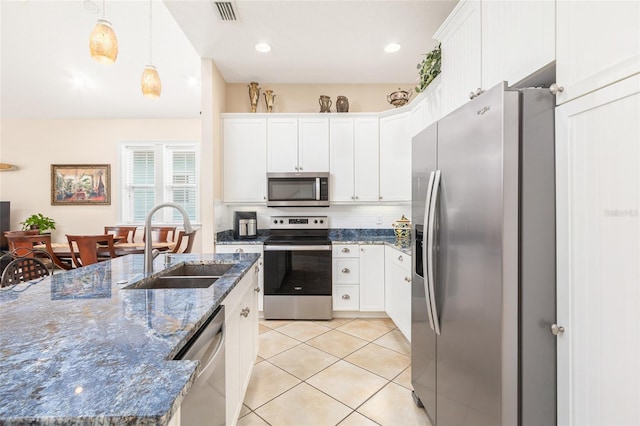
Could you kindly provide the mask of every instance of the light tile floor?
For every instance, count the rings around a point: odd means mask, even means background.
[[[330,321],[260,321],[260,348],[239,421],[238,426],[260,425],[283,426],[357,426],[361,425],[404,426],[430,426],[425,412],[414,405],[411,394],[410,345],[390,319],[334,319]]]

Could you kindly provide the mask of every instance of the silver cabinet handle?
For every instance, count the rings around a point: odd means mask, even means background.
[[[295,170],[299,170],[299,166],[298,168],[296,165]]]
[[[382,200],[384,198],[381,196],[379,196],[379,200]]]
[[[398,255],[398,260],[402,262],[403,261],[403,257],[401,254],[399,257]]]
[[[357,196],[355,196],[356,201],[358,199],[360,198]]]
[[[249,317],[248,316],[250,312],[250,308],[248,307],[244,308],[243,308],[240,314],[242,315],[240,316],[246,317],[244,318]]]
[[[260,287],[256,287],[255,289],[254,287],[254,292],[258,293],[262,292],[261,291]]]
[[[299,167],[299,171],[302,171],[304,169],[301,167]]]
[[[342,271],[342,273],[350,273],[350,270],[347,268],[343,268]]]
[[[556,324],[552,324],[550,328],[552,334],[555,336],[563,334],[565,332],[565,328],[563,326],[559,326]]]
[[[356,198],[353,196],[351,196],[351,199],[353,200]]]
[[[242,248],[238,248],[234,251],[237,253],[244,253],[244,250]]]
[[[350,251],[350,249],[345,247],[345,248],[342,249],[342,253],[349,253]]]
[[[409,277],[405,277],[404,280],[409,283],[411,282],[411,279]]]
[[[556,83],[554,83],[550,85],[549,90],[553,95],[556,95],[564,91],[564,87],[562,86],[560,86]]]
[[[475,99],[473,98],[477,97],[477,96],[473,91],[469,93],[469,98],[471,99]]]
[[[258,273],[260,270],[261,269],[257,266],[256,265],[254,269],[255,273]]]
[[[342,299],[344,300],[348,300],[350,299],[350,295],[346,294],[344,294],[343,296],[342,294]]]

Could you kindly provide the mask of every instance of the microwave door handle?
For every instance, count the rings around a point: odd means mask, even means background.
[[[320,199],[320,178],[316,178],[315,181],[315,192],[316,198],[315,196],[316,201],[319,201]]]
[[[437,308],[435,289],[435,277],[434,273],[435,263],[435,252],[434,248],[435,234],[436,231],[435,226],[437,210],[437,204],[440,193],[440,185],[441,173],[440,169],[435,171],[431,200],[431,204],[429,216],[428,241],[427,254],[429,282],[429,289],[431,304],[431,309],[434,327],[437,336],[441,334],[439,319]]]
[[[431,309],[430,286],[430,275],[429,270],[430,266],[427,262],[427,254],[429,221],[432,193],[435,173],[431,171],[426,193],[425,205],[423,223],[423,237],[421,242],[422,246],[423,281],[424,285],[425,300],[427,309],[427,313],[431,329],[435,331],[433,316]]]

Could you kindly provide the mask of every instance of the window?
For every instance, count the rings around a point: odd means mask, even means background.
[[[198,190],[197,179],[199,168],[197,144],[193,143],[121,143],[121,150],[121,219],[121,223],[143,224],[147,214],[155,205],[165,202],[172,202],[181,205],[188,212],[190,220],[198,223]],[[154,215],[154,223],[182,223],[182,215],[175,209],[162,209]]]

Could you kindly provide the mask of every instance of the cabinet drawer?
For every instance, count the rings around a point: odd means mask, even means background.
[[[358,285],[360,273],[359,266],[359,259],[353,259],[340,258],[336,259],[333,259],[333,284],[347,284]]]
[[[403,253],[396,250],[392,250],[391,252],[390,250],[391,257],[390,261],[394,264],[407,269],[407,270],[410,269],[411,265],[411,256]]]
[[[359,257],[359,245],[354,244],[350,245],[339,244],[332,246],[333,250],[332,254],[334,258],[355,257]]]
[[[217,244],[216,247],[216,253],[258,253],[263,254],[263,245],[261,244],[237,245],[239,244]]]
[[[359,310],[359,286],[355,285],[334,285],[333,300],[333,310],[339,311],[340,310]]]

